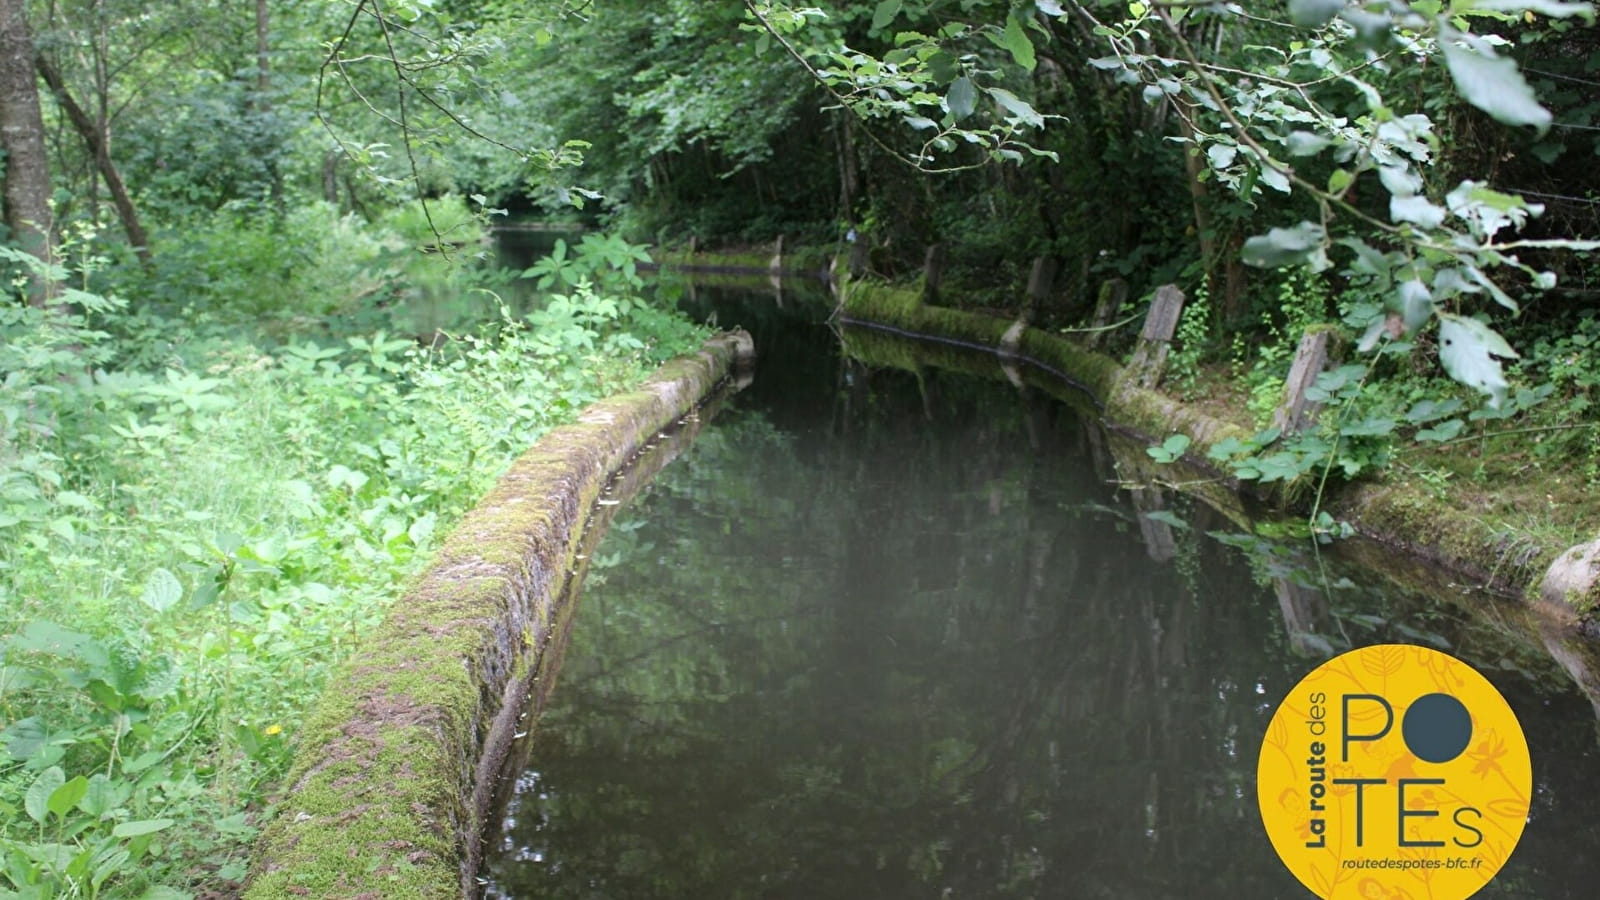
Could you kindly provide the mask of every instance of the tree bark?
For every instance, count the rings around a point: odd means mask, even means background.
[[[4,195],[5,222],[12,230],[13,241],[25,251],[44,258],[48,255],[49,202],[51,185],[34,64],[35,48],[25,17],[23,0],[0,0],[0,146],[6,153]],[[48,303],[46,287],[37,276],[29,292],[29,302],[40,307]]]
[[[257,114],[266,117],[272,112],[269,97],[271,77],[269,46],[269,15],[268,0],[256,0],[255,12],[257,80]],[[277,148],[273,148],[267,162],[270,179],[271,202],[276,216],[281,220],[285,215],[284,183],[281,169],[277,157]]]
[[[37,71],[49,87],[93,157],[109,191],[128,240],[146,268],[151,265],[148,237],[125,185],[110,156],[105,136],[87,112],[69,93],[60,74],[42,53],[36,57]]]

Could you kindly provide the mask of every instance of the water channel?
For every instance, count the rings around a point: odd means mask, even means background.
[[[697,315],[753,331],[762,355],[753,384],[729,400],[688,449],[617,516],[594,556],[558,684],[490,846],[485,896],[496,898],[1309,898],[1273,853],[1258,819],[1253,781],[1258,746],[1275,703],[1322,658],[1348,646],[1397,641],[1437,644],[1483,669],[1516,710],[1533,751],[1535,794],[1529,826],[1513,860],[1478,897],[1592,898],[1600,881],[1600,751],[1593,707],[1560,668],[1443,596],[1416,596],[1372,572],[1295,564],[1300,552],[1245,552],[1235,524],[1201,504],[1166,496],[1167,513],[1149,518],[1151,497],[1119,488],[1109,441],[1087,406],[1007,382],[990,362],[991,376],[871,366],[844,357],[823,303],[763,290],[698,289],[682,303]]]

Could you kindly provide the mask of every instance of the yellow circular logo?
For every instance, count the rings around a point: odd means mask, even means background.
[[[1478,891],[1501,869],[1520,839],[1529,812],[1532,780],[1529,750],[1516,716],[1499,692],[1471,666],[1435,649],[1405,645],[1378,645],[1347,652],[1318,666],[1292,689],[1272,717],[1261,749],[1257,773],[1258,805],[1272,845],[1292,873],[1318,897],[1463,900]]]

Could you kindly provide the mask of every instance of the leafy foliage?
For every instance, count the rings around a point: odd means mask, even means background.
[[[266,346],[239,336],[227,319],[190,321],[131,314],[125,302],[73,289],[71,313],[0,307],[0,369],[7,373],[0,415],[0,540],[0,674],[0,887],[24,896],[177,897],[204,870],[238,881],[264,787],[283,774],[301,714],[328,674],[506,463],[547,429],[699,339],[701,330],[629,293],[600,294],[583,280],[569,294],[548,300],[526,322],[509,316],[435,347],[377,330]]]

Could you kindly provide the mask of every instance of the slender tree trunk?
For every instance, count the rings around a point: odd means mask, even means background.
[[[257,0],[255,13],[257,68],[257,90],[264,108],[266,103],[265,97],[270,90],[270,68],[268,39],[269,29],[269,14],[267,0]]]
[[[5,222],[11,228],[13,241],[24,250],[42,258],[48,255],[50,178],[36,78],[34,74],[34,44],[25,18],[23,0],[0,0],[0,147],[6,152],[4,195]],[[30,303],[40,306],[48,304],[46,288],[41,280],[36,279],[30,291]]]
[[[128,240],[145,266],[151,265],[148,237],[125,185],[111,158],[104,133],[98,128],[96,123],[68,91],[59,73],[42,53],[36,57],[37,71],[47,84],[90,152],[111,196]]]
[[[268,0],[256,0],[255,12],[257,82],[256,113],[264,119],[271,114],[270,98],[271,76],[269,45],[269,13]],[[277,148],[273,146],[267,160],[267,164],[270,180],[271,202],[276,216],[281,220],[285,214],[285,204],[283,178],[277,155]]]

